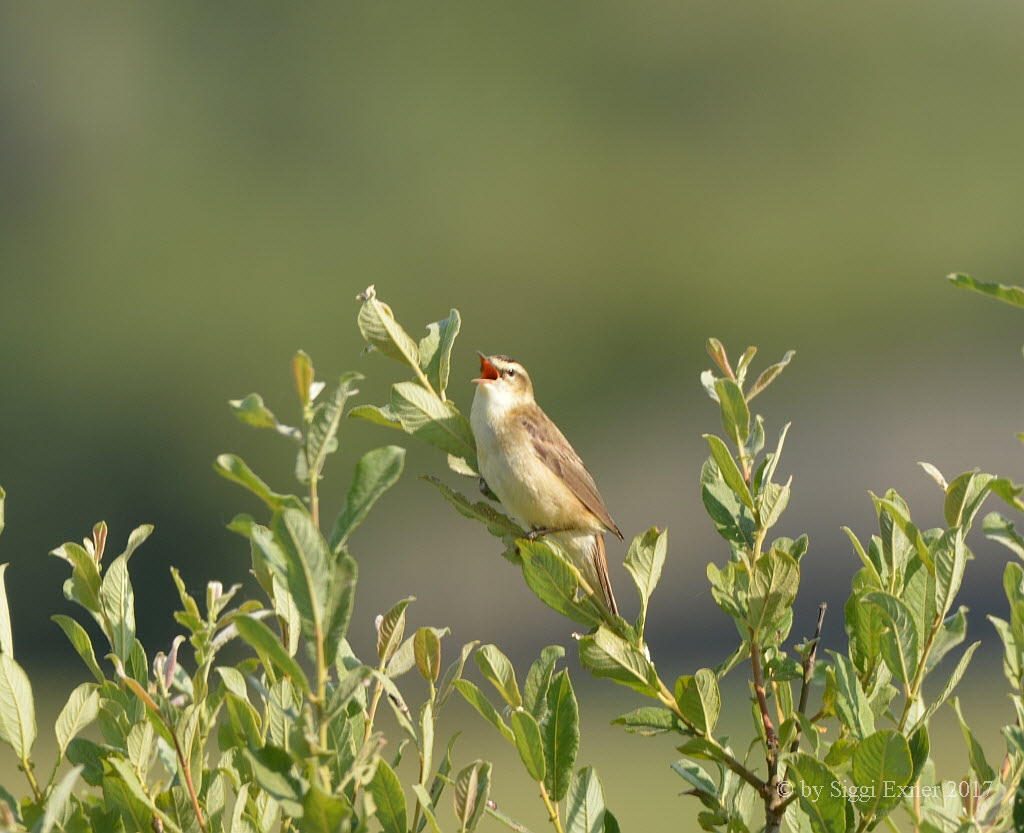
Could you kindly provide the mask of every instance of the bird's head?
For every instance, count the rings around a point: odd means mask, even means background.
[[[507,406],[512,406],[531,403],[534,399],[532,383],[526,370],[521,364],[508,356],[500,355],[487,356],[478,352],[480,360],[480,377],[473,380],[478,386],[478,391],[489,398],[499,400]]]

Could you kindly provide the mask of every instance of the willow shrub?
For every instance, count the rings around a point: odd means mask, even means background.
[[[560,833],[612,833],[619,829],[595,769],[578,765],[579,705],[558,644],[548,647],[522,676],[497,646],[471,643],[445,651],[448,628],[409,625],[411,597],[376,619],[376,656],[365,661],[354,654],[347,638],[359,567],[347,548],[350,535],[403,472],[404,449],[390,445],[368,451],[356,464],[343,510],[325,533],[317,490],[344,416],[370,420],[435,446],[455,474],[478,479],[470,422],[447,396],[450,362],[461,319],[455,309],[415,341],[370,287],[361,297],[357,324],[370,349],[398,362],[405,378],[392,385],[388,403],[346,408],[360,375],[349,372],[327,387],[302,351],[292,361],[300,424],[283,425],[256,393],[230,403],[240,421],[279,434],[294,445],[300,495],[276,492],[234,454],[217,458],[216,471],[256,495],[266,507],[261,519],[240,513],[228,526],[247,542],[262,599],[241,599],[240,586],[212,582],[197,601],[172,567],[182,607],[174,616],[184,633],[150,659],[137,633],[129,561],[153,530],[146,525],[133,530],[122,553],[107,560],[108,528],[100,522],[82,543],[68,542],[53,550],[72,570],[63,591],[103,632],[102,664],[88,632],[74,616],[54,615],[93,678],[75,688],[53,727],[58,754],[42,768],[31,755],[37,732],[31,683],[17,661],[0,566],[0,739],[12,748],[29,785],[24,799],[0,786],[0,829],[41,831],[171,831],[193,833],[474,830],[486,814],[513,830],[526,830],[493,801],[495,774],[489,761],[467,760],[455,740],[435,737],[439,715],[453,695],[464,698],[520,756],[523,776],[534,782],[552,827]],[[846,529],[860,564],[844,613],[848,649],[821,656],[817,649],[825,608],[819,610],[817,632],[795,642],[790,634],[808,538],[770,537],[791,496],[777,472],[789,424],[773,440],[751,403],[788,366],[792,353],[753,377],[754,347],[733,362],[717,339],[707,345],[715,366],[700,379],[721,417],[721,433],[705,435],[710,453],[699,474],[703,503],[726,548],[706,570],[714,600],[738,631],[736,648],[715,667],[663,681],[645,637],[649,608],[666,560],[668,533],[654,526],[634,537],[624,562],[639,595],[638,615],[629,621],[593,601],[585,579],[554,543],[532,539],[493,502],[467,497],[434,475],[427,478],[460,514],[484,524],[538,599],[571,621],[582,667],[650,701],[614,720],[628,732],[663,740],[639,753],[663,756],[679,776],[702,828],[727,831],[865,831],[884,823],[925,832],[1003,830],[1024,822],[1020,786],[1024,765],[1024,567],[1010,561],[1003,576],[1009,619],[990,617],[1002,642],[1012,710],[1000,758],[982,748],[962,716],[955,692],[979,643],[966,644],[967,610],[955,601],[970,558],[966,537],[990,494],[1020,512],[1024,490],[1007,479],[972,470],[947,481],[934,466],[923,466],[942,490],[944,528],[921,530],[899,494],[872,495],[879,531],[864,542]],[[967,745],[967,776],[940,777],[930,756],[929,721],[945,703],[957,712]],[[745,673],[749,682],[752,737],[732,744],[715,730],[722,707],[719,681],[728,673]],[[1024,540],[1007,518],[992,512],[982,522],[984,533],[1024,559]],[[952,282],[1024,307],[1024,291],[955,275]],[[382,703],[393,712],[401,737],[386,738],[375,718]],[[221,661],[223,646],[240,641],[249,648],[241,662]],[[490,693],[464,676],[470,656]],[[924,683],[935,672],[944,682],[929,698]]]

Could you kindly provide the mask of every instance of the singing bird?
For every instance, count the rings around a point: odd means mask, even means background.
[[[622,534],[610,516],[590,473],[563,434],[535,401],[532,383],[523,365],[506,356],[480,354],[480,377],[473,380],[477,387],[471,411],[471,423],[476,440],[480,472],[485,483],[515,520],[531,531],[531,537],[549,535],[558,540],[594,590],[599,589],[610,612],[618,612],[608,573],[603,533],[608,530],[622,540]]]

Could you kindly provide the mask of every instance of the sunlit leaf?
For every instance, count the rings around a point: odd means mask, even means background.
[[[476,459],[475,442],[469,422],[450,402],[443,401],[436,395],[415,382],[400,382],[392,386],[390,403],[392,411],[396,414],[405,431],[444,451],[466,460],[474,469],[478,468]]]
[[[565,833],[603,833],[606,808],[603,786],[595,770],[589,766],[581,769],[573,776],[567,795]]]
[[[887,729],[872,734],[859,743],[853,752],[851,773],[854,784],[864,792],[866,799],[857,805],[863,819],[883,819],[901,800],[900,789],[909,783],[913,773],[913,760],[906,739],[898,731]]]
[[[96,686],[90,683],[83,683],[73,690],[67,702],[57,718],[55,728],[59,757],[63,757],[70,742],[81,730],[87,726],[97,717],[100,704]]]
[[[947,277],[956,286],[991,296],[1017,307],[1024,307],[1024,288],[1017,286],[982,281],[961,273],[954,273]]]
[[[362,456],[357,464],[348,492],[344,508],[338,518],[330,542],[331,549],[336,552],[344,545],[350,535],[363,521],[376,501],[399,480],[404,466],[405,450],[396,446],[385,446],[368,452]]]
[[[407,833],[407,813],[405,796],[399,778],[385,761],[379,760],[376,773],[369,786],[377,808],[376,818],[383,828],[384,833]]]
[[[377,299],[375,287],[371,285],[357,299],[363,301],[358,314],[357,321],[359,329],[364,339],[383,354],[396,359],[411,367],[419,367],[419,355],[416,343],[396,320],[390,307]]]
[[[543,781],[546,774],[545,754],[539,725],[532,714],[521,709],[513,709],[510,718],[515,744],[528,774],[533,781]]]
[[[239,616],[234,619],[234,624],[243,640],[250,644],[259,654],[265,665],[271,662],[292,679],[308,695],[311,691],[307,678],[294,659],[290,656],[277,636],[262,622],[249,616]]]
[[[636,627],[639,634],[643,635],[650,598],[660,579],[666,556],[667,546],[667,530],[659,531],[655,526],[646,532],[636,537],[631,544],[625,560],[625,567],[632,577],[640,595],[641,605]]]
[[[495,687],[509,706],[514,709],[522,707],[522,698],[516,680],[514,669],[509,659],[494,644],[488,644],[480,647],[475,654],[475,660],[482,673]]]
[[[21,667],[10,654],[0,652],[0,741],[10,745],[21,761],[26,761],[37,734],[34,699],[29,678]]]
[[[566,794],[571,777],[579,746],[580,736],[578,704],[567,671],[563,670],[552,679],[547,694],[547,711],[542,726],[544,758],[546,762],[545,785],[553,801],[560,801]]]

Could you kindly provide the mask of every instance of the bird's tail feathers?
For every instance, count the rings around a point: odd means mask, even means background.
[[[594,536],[593,557],[594,567],[606,603],[612,615],[618,615],[618,610],[608,571],[605,545],[603,535],[598,533]]]

